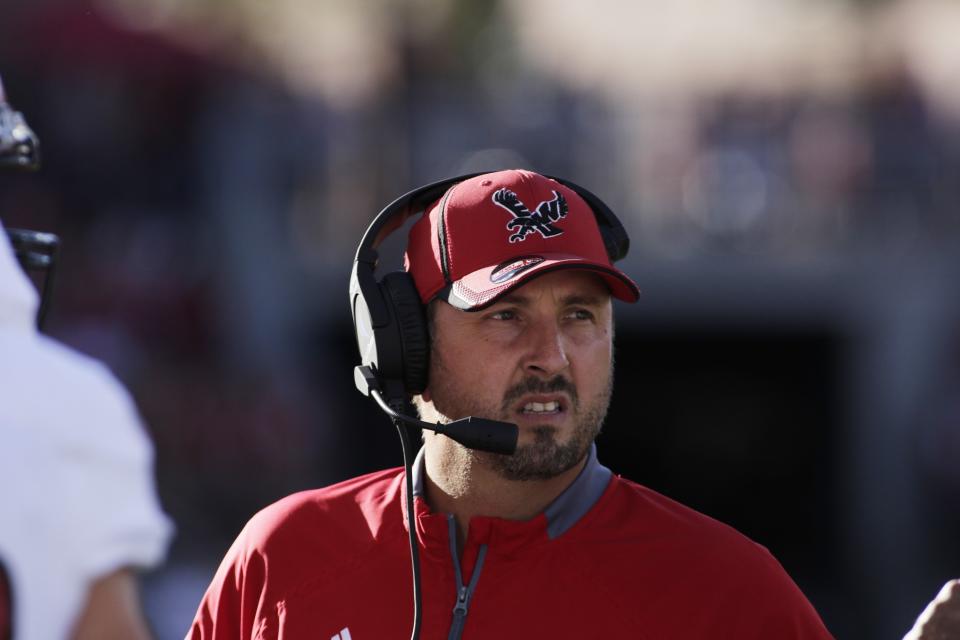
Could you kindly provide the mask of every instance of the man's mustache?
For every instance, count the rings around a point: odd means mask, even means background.
[[[556,376],[549,380],[544,380],[534,377],[528,377],[506,391],[503,402],[503,410],[507,411],[512,404],[525,395],[532,394],[544,394],[564,392],[570,397],[574,409],[578,406],[578,396],[576,388],[572,382],[563,376]]]

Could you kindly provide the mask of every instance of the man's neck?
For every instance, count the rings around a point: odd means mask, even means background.
[[[570,469],[550,479],[521,481],[506,479],[483,463],[484,455],[477,455],[442,436],[431,436],[426,441],[424,489],[426,500],[434,511],[453,514],[457,524],[459,548],[462,548],[467,537],[470,519],[475,516],[488,516],[514,520],[529,520],[544,511],[577,477],[586,462],[587,456]]]

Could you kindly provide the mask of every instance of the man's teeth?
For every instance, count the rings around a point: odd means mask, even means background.
[[[528,413],[534,413],[557,412],[559,409],[559,403],[555,401],[544,403],[535,402],[527,403],[523,408],[523,412]]]

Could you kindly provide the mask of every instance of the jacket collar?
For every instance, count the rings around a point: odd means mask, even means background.
[[[596,445],[592,444],[588,453],[587,462],[574,480],[544,511],[540,516],[524,522],[510,521],[497,518],[479,517],[471,520],[471,538],[475,527],[485,531],[498,531],[502,534],[509,533],[511,538],[518,534],[522,537],[534,533],[538,534],[544,530],[550,540],[558,538],[575,525],[597,502],[605,491],[612,476],[611,470],[599,463],[597,456]],[[419,504],[424,507],[425,448],[420,449],[413,465],[413,474],[414,496],[421,499]]]

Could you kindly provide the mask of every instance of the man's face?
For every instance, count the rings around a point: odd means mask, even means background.
[[[542,275],[500,299],[497,303],[477,313],[460,311],[443,302],[436,305],[433,327],[429,384],[419,404],[424,419],[445,422],[470,415],[516,423],[519,428],[518,448],[513,456],[477,452],[478,457],[508,480],[549,479],[573,467],[583,458],[600,429],[609,404],[612,381],[612,310],[609,291],[598,277],[586,271],[566,270]]]

